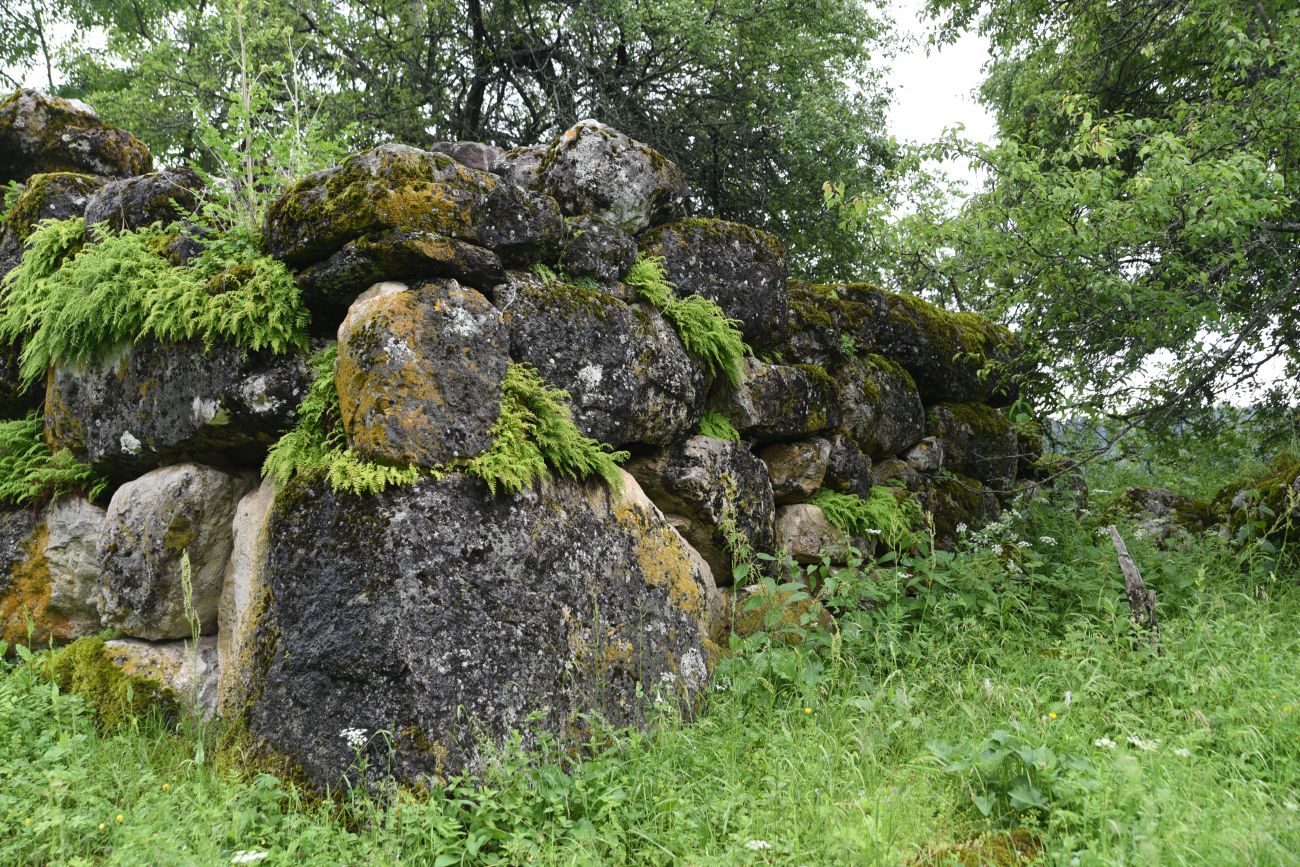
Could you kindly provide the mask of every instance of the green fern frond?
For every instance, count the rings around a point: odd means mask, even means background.
[[[640,297],[661,312],[675,300],[674,285],[666,279],[663,258],[640,255],[624,279],[625,284],[635,289]]]
[[[39,414],[34,413],[23,419],[0,422],[0,501],[13,506],[20,506],[73,493],[82,493],[93,500],[103,492],[107,483],[90,467],[80,462],[66,449],[51,453],[43,437],[43,420]]]
[[[720,413],[711,410],[704,413],[698,427],[698,434],[722,440],[740,442],[740,434],[728,418]]]
[[[920,505],[909,495],[899,499],[891,487],[873,486],[868,500],[855,495],[836,492],[823,489],[812,496],[808,502],[821,508],[827,520],[838,529],[852,536],[878,536],[885,545],[895,550],[907,549],[917,542],[917,532],[923,521]]]

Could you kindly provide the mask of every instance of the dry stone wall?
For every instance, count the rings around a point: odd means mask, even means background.
[[[479,143],[442,143],[431,150],[384,144],[303,179],[271,204],[262,232],[263,250],[295,269],[315,348],[336,340],[338,406],[347,443],[361,458],[424,475],[371,496],[339,492],[319,475],[257,481],[266,449],[294,425],[311,380],[306,351],[249,353],[233,346],[147,341],[107,349],[95,363],[54,365],[42,390],[22,390],[12,363],[21,346],[6,347],[0,370],[0,409],[11,419],[40,408],[50,448],[68,450],[110,481],[98,502],[75,496],[0,513],[0,633],[6,641],[60,642],[115,629],[105,653],[133,674],[148,673],[232,720],[322,784],[334,782],[356,761],[343,729],[388,733],[403,780],[435,779],[482,763],[485,747],[519,726],[574,733],[590,711],[623,725],[642,722],[644,697],[667,690],[688,703],[705,682],[726,628],[720,615],[739,551],[788,552],[800,562],[874,540],[847,538],[811,500],[824,491],[867,498],[882,486],[932,512],[939,543],[994,515],[1022,468],[1022,445],[1000,408],[1014,395],[979,369],[1016,353],[1012,335],[993,323],[863,284],[812,285],[789,279],[780,239],[746,225],[685,216],[686,184],[678,168],[651,148],[595,121],[582,121],[547,146],[503,152]],[[94,239],[194,208],[205,192],[188,170],[153,172],[148,150],[128,133],[103,125],[87,107],[23,90],[0,104],[0,177],[25,185],[0,233],[0,273],[13,269],[39,219],[85,215]],[[530,364],[547,384],[567,392],[580,433],[629,453],[617,483],[560,478],[516,493],[494,490],[463,468],[494,445],[509,365]],[[688,348],[676,323],[624,280],[639,258],[656,260],[680,297],[715,301],[753,350],[734,384]],[[183,644],[193,624],[204,637],[197,656]]]

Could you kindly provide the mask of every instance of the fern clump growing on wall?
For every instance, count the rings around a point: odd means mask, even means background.
[[[698,427],[698,434],[722,440],[740,442],[740,434],[729,419],[717,411],[709,410],[702,417]]]
[[[812,496],[808,502],[819,507],[829,522],[838,529],[852,536],[875,536],[889,548],[899,550],[910,548],[918,541],[917,533],[924,519],[920,507],[911,496],[897,497],[891,487],[873,486],[867,499],[854,495],[823,489]]]
[[[737,320],[727,318],[716,302],[701,296],[692,295],[684,299],[677,299],[674,294],[674,285],[665,278],[662,258],[640,256],[625,278],[625,282],[636,290],[640,298],[658,309],[674,326],[687,351],[702,360],[714,374],[722,374],[734,386],[741,381],[743,357],[750,351],[743,341]]]
[[[76,460],[69,450],[64,449],[52,453],[43,438],[43,420],[39,414],[33,413],[24,418],[0,422],[0,503],[12,506],[20,506],[73,493],[83,493],[92,500],[105,490],[106,482],[88,466]]]
[[[0,340],[23,343],[19,372],[24,385],[37,381],[52,364],[93,362],[114,346],[149,337],[173,341],[199,339],[209,346],[223,340],[250,350],[268,349],[278,353],[305,344],[308,316],[291,273],[279,262],[257,255],[255,247],[236,238],[214,237],[188,266],[172,265],[165,250],[174,233],[158,225],[120,233],[96,232],[88,239],[84,219],[43,222],[29,239],[21,263],[0,283]]]

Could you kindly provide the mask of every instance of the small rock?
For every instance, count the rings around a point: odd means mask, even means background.
[[[945,466],[959,473],[970,476],[999,488],[1007,488],[1016,477],[1019,458],[1018,440],[1013,424],[997,410],[982,404],[941,404],[928,408],[926,418],[927,434],[938,439],[942,444]]]
[[[929,474],[936,473],[944,467],[944,455],[942,442],[937,437],[925,437],[908,451],[904,457],[907,463],[917,472]]]
[[[635,262],[637,254],[637,244],[631,236],[614,225],[593,217],[580,216],[570,218],[566,221],[567,231],[563,263],[566,272],[577,277],[588,277],[607,282],[615,282],[624,276]]]
[[[481,171],[490,171],[503,155],[500,149],[488,144],[464,141],[439,141],[429,145],[429,151],[444,153],[466,167]]]
[[[131,639],[118,639],[106,641],[103,648],[104,656],[127,675],[152,681],[172,691],[185,706],[202,718],[211,718],[216,708],[218,672],[218,657],[215,637],[200,638],[197,645],[188,640],[153,642]]]
[[[265,580],[266,563],[269,556],[269,522],[274,504],[277,487],[273,478],[263,479],[259,488],[245,495],[238,503],[232,525],[232,550],[226,569],[218,605],[217,653],[220,673],[217,689],[217,713],[224,718],[235,718],[244,708],[251,694],[254,666],[251,656],[254,645],[253,633],[258,618],[270,603],[269,592]]]
[[[820,562],[824,556],[829,556],[833,564],[842,565],[846,562],[851,543],[846,534],[828,521],[820,507],[807,502],[779,507],[776,512],[776,529],[778,544],[798,563],[807,564]],[[858,549],[870,552],[872,546]]]
[[[77,172],[113,177],[128,177],[149,171],[153,162],[148,148],[129,132],[104,125],[92,109],[80,102],[46,95],[35,90],[21,88],[0,103],[0,186],[14,179],[22,182],[39,173],[60,172]]]
[[[781,505],[802,502],[822,487],[829,463],[831,444],[826,439],[816,438],[807,441],[770,445],[759,451],[758,456],[767,467],[773,490],[775,503]]]
[[[872,463],[870,458],[863,454],[851,437],[837,432],[832,439],[826,474],[823,483],[823,487],[836,492],[853,494],[864,499],[869,498],[871,488],[875,482],[872,472]]]
[[[906,461],[896,458],[888,458],[875,464],[872,471],[876,485],[893,486],[900,485],[914,493],[922,490],[925,485],[926,479]]]

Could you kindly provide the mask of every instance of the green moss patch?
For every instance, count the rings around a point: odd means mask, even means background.
[[[100,724],[104,729],[116,729],[128,725],[134,720],[157,710],[170,718],[179,711],[178,699],[171,691],[148,679],[127,675],[114,665],[106,655],[103,638],[86,636],[51,654],[46,661],[46,672],[62,691],[82,696],[94,710]]]

